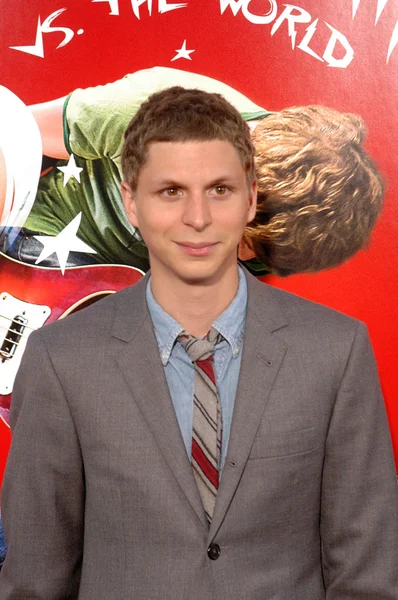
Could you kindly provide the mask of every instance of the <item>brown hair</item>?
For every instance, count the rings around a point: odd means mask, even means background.
[[[210,93],[197,89],[186,89],[178,86],[174,86],[151,95],[141,106],[131,121],[125,133],[125,139],[122,154],[122,168],[124,178],[133,190],[136,189],[139,172],[145,161],[148,145],[152,142],[175,142],[221,140],[230,142],[235,148],[239,155],[250,185],[255,178],[254,157],[254,150],[251,140],[249,128],[237,110],[219,94]]]
[[[263,118],[252,133],[252,139],[256,149],[256,166],[258,185],[258,201],[256,217],[245,229],[245,239],[256,255],[272,272],[282,275],[308,271],[317,271],[340,264],[366,245],[382,207],[383,184],[379,173],[362,145],[366,132],[362,118],[353,114],[346,114],[321,106],[307,106],[290,108]]]

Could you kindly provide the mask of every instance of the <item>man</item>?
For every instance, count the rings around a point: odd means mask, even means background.
[[[127,129],[122,160],[124,176],[122,192],[128,220],[140,230],[149,250],[151,271],[140,283],[31,335],[15,387],[11,416],[13,440],[4,482],[3,515],[9,552],[0,577],[0,599],[67,599],[208,600],[293,600],[396,600],[398,588],[398,506],[393,455],[374,359],[364,324],[343,315],[263,284],[237,267],[237,246],[247,224],[256,216],[256,189],[253,152],[248,128],[237,111],[219,95],[176,87],[153,95],[139,110]],[[30,552],[40,539],[40,561]]]
[[[61,160],[40,179],[35,203],[18,238],[10,245],[7,237],[3,239],[3,250],[16,259],[34,263],[42,251],[42,244],[34,234],[56,236],[78,215],[82,214],[78,237],[97,252],[93,254],[70,253],[68,266],[91,262],[128,264],[148,271],[148,253],[140,235],[127,220],[120,195],[122,136],[132,116],[151,94],[174,85],[220,93],[237,109],[253,130],[252,137],[255,146],[259,189],[257,218],[244,233],[238,255],[248,269],[257,274],[275,273],[281,276],[299,272],[313,272],[339,265],[367,245],[382,206],[383,186],[379,173],[363,146],[365,131],[363,121],[357,116],[319,106],[294,108],[271,113],[225,83],[203,75],[164,67],[156,67],[137,71],[107,85],[74,90],[69,96],[30,107],[42,134],[44,154]],[[63,169],[72,153],[81,172],[80,181],[72,177],[65,187]],[[59,266],[54,254],[39,263],[43,266]]]

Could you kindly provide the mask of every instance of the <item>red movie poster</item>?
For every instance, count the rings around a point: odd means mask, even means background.
[[[363,145],[373,161],[361,183],[351,181],[357,171],[348,160],[336,166],[335,178],[326,191],[313,187],[314,200],[301,204],[299,188],[292,197],[265,201],[267,230],[286,252],[284,259],[273,260],[272,240],[268,255],[248,255],[242,247],[241,262],[267,282],[359,318],[368,324],[377,359],[397,458],[398,454],[398,409],[394,393],[398,382],[396,359],[398,332],[396,309],[398,302],[397,281],[398,173],[396,115],[398,51],[398,8],[394,0],[298,0],[293,5],[271,0],[65,0],[15,1],[1,6],[0,119],[0,482],[10,442],[8,420],[13,384],[29,333],[109,293],[136,282],[148,268],[147,253],[139,234],[125,219],[120,196],[120,151],[124,129],[139,106],[151,92],[173,85],[200,87],[225,94],[247,120],[269,118],[270,128],[279,112],[295,105],[303,115],[307,106],[321,106],[361,116],[367,128],[355,117],[346,118],[338,154],[343,157],[345,144]],[[315,151],[306,163],[308,172],[331,160]],[[320,192],[328,201],[320,209],[314,195]],[[330,127],[337,127],[336,117],[327,113]],[[281,185],[292,171],[279,174]],[[334,193],[344,183],[344,193]],[[381,185],[386,191],[381,203]]]

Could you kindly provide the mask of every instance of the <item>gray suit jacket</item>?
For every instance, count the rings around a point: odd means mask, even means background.
[[[391,442],[373,354],[364,325],[344,315],[260,283],[248,275],[249,296],[242,364],[226,464],[223,472],[212,524],[208,531],[202,505],[175,416],[145,299],[145,280],[86,309],[31,335],[15,387],[11,417],[13,441],[4,483],[3,519],[10,550],[0,577],[0,599],[163,600],[398,600],[398,498]],[[212,542],[220,547],[218,560],[211,560],[206,551]]]

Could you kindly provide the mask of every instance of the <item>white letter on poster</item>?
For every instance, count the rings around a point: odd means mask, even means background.
[[[394,28],[392,36],[390,42],[387,55],[387,62],[386,60],[387,64],[389,60],[391,55],[398,43],[398,20]]]
[[[139,7],[143,4],[148,4],[148,9],[150,17],[152,14],[152,0],[131,0],[131,3],[133,11],[135,15],[139,20],[140,18],[140,14]]]
[[[46,18],[42,25],[39,16],[37,28],[35,44],[32,46],[11,46],[10,48],[39,57],[44,58],[43,33],[61,32],[64,33],[64,39],[57,47],[57,49],[66,45],[71,41],[74,36],[74,31],[69,28],[59,27],[52,27],[51,24],[58,16],[67,9],[63,8],[56,11]]]
[[[229,6],[234,16],[236,16],[239,11],[241,10],[245,3],[247,9],[247,4],[248,0],[220,0],[220,10],[222,15]]]
[[[318,18],[312,23],[310,24],[306,30],[306,33],[299,45],[298,44],[297,48],[302,50],[322,62],[324,60],[310,48],[308,44],[311,40],[317,29]]]
[[[332,32],[332,34],[323,55],[324,60],[328,63],[328,66],[340,68],[347,68],[353,59],[354,55],[354,51],[348,41],[346,37],[332,26],[325,22],[325,23],[329,28]],[[334,58],[333,54],[337,41],[343,46],[346,51],[345,57],[339,59]]]
[[[269,12],[264,15],[256,15],[250,12],[248,6],[252,0],[248,0],[241,10],[246,19],[252,23],[257,24],[269,24],[276,18],[278,8],[275,0],[269,0],[270,8]]]
[[[163,14],[164,13],[186,7],[188,3],[179,3],[167,4],[167,0],[159,0],[158,9],[159,13]]]
[[[285,9],[281,14],[274,24],[271,31],[271,35],[272,37],[282,24],[284,20],[288,20],[288,31],[289,35],[292,39],[292,49],[296,48],[295,47],[295,42],[297,33],[295,29],[295,23],[309,23],[312,18],[310,14],[302,8],[293,5],[285,4]],[[292,14],[294,10],[299,11],[295,14]]]
[[[57,47],[57,49],[62,47],[66,45],[71,41],[74,36],[74,31],[69,28],[59,27],[52,27],[51,24],[62,12],[66,11],[66,8],[62,8],[52,14],[46,18],[42,25],[42,32],[45,33],[60,32],[64,33],[64,39]]]

